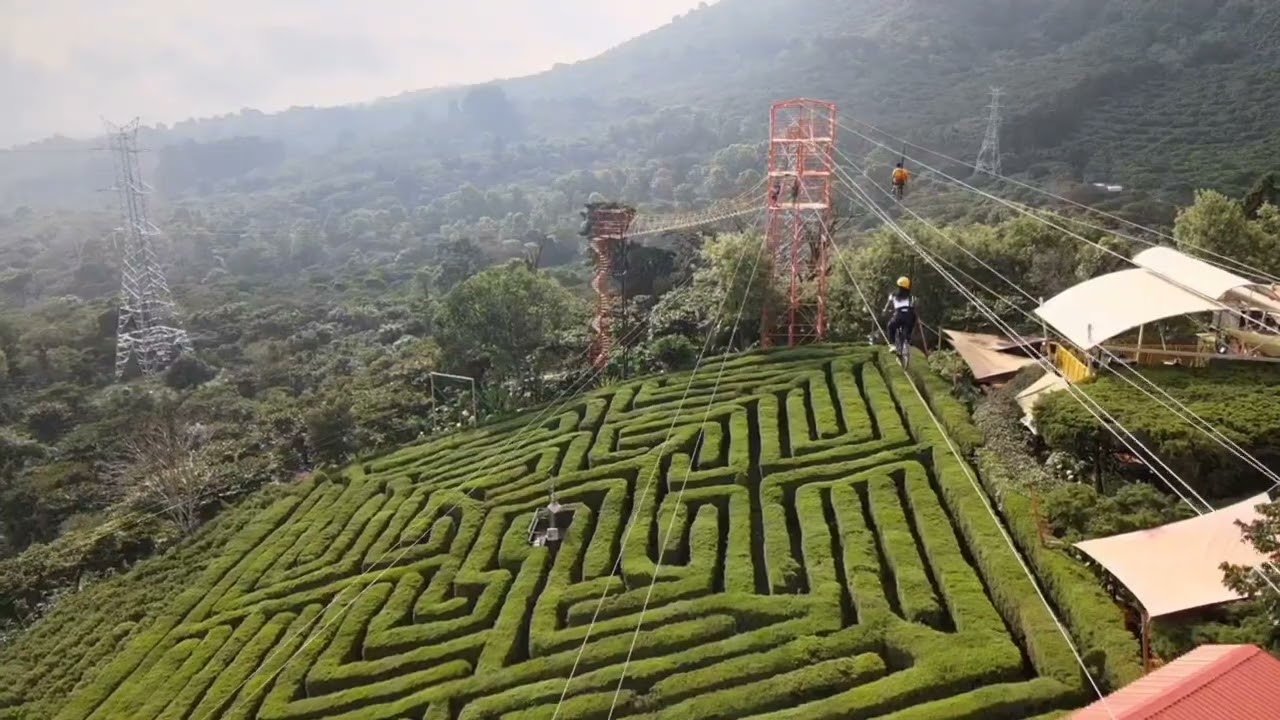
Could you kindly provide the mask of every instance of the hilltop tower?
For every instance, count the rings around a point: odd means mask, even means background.
[[[108,133],[116,167],[116,188],[120,200],[123,226],[117,234],[117,248],[121,255],[122,284],[117,333],[116,374],[118,379],[124,376],[132,361],[145,376],[164,371],[179,354],[192,350],[187,334],[176,325],[172,298],[154,244],[160,230],[149,221],[147,199],[150,189],[142,180],[138,160],[137,137],[139,122],[135,120],[124,127],[108,126]]]
[[[787,291],[785,317],[774,319],[766,303],[761,316],[761,347],[768,347],[783,336],[788,347],[807,340],[821,341],[825,338],[829,243],[832,214],[832,187],[837,120],[835,104],[815,100],[795,99],[771,105],[768,159],[766,260],[772,282],[785,284]]]
[[[975,165],[975,172],[996,175],[1000,175],[1002,171],[1001,154],[999,142],[999,134],[1001,123],[1001,112],[1000,97],[1003,91],[999,88],[991,88],[991,98],[987,128]]]

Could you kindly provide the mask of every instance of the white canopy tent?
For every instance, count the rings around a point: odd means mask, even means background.
[[[1106,274],[1073,286],[1042,304],[1035,313],[1079,348],[1089,350],[1118,335],[1145,324],[1167,318],[1207,311],[1227,311],[1247,297],[1265,297],[1269,292],[1268,288],[1167,247],[1152,247],[1134,256],[1133,262],[1140,267]]]
[[[1236,521],[1248,523],[1260,518],[1257,506],[1270,502],[1269,494],[1263,493],[1246,500],[1206,514],[1149,529],[1075,543],[1075,547],[1086,553],[1110,572],[1133,593],[1151,618],[1238,600],[1243,597],[1224,585],[1220,564],[1224,562],[1253,567],[1267,563],[1270,558],[1245,541]]]

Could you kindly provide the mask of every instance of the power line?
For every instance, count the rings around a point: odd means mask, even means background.
[[[1105,710],[1114,720],[1115,716],[1109,705],[1106,697],[1092,675],[1073,639],[1046,596],[1034,574],[999,518],[968,464],[943,426],[909,372],[903,370],[904,377],[967,477],[990,517],[1066,643],[1091,686],[1102,702]],[[892,343],[885,328],[880,322],[870,302],[844,258],[836,251],[836,259],[844,268],[877,330],[890,346]],[[920,250],[866,192],[845,178],[845,182],[865,206],[903,236],[914,249]],[[922,254],[923,258],[928,262],[928,257]],[[842,171],[836,166],[837,174]]]

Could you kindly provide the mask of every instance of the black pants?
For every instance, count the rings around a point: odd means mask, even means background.
[[[896,331],[901,327],[907,334],[908,343],[909,342],[916,323],[916,315],[913,308],[908,307],[899,309],[893,312],[889,320],[886,330],[890,344],[894,343],[896,339]]]

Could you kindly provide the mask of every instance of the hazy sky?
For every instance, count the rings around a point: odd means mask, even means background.
[[[526,74],[591,56],[664,23],[699,4],[698,0],[109,0],[0,0],[0,147],[53,134],[95,134],[101,126],[100,115],[121,122],[140,115],[147,124],[218,114],[250,107],[272,112],[293,105],[327,105],[366,100],[407,90]]]

